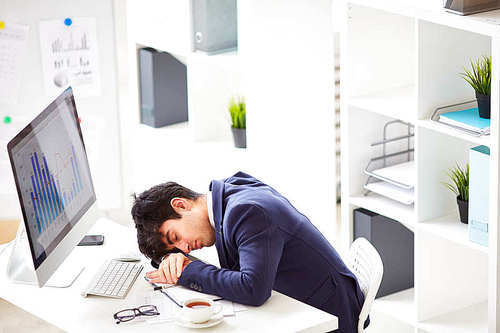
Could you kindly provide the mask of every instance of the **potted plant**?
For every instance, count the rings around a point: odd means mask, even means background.
[[[231,98],[228,109],[230,114],[232,123],[231,128],[233,136],[235,146],[238,148],[246,148],[246,106],[244,98],[240,97],[237,101],[235,98]]]
[[[479,115],[482,118],[490,119],[490,109],[491,105],[490,101],[491,89],[491,57],[483,56],[481,59],[477,59],[475,63],[471,60],[471,70],[465,69],[465,72],[460,75],[472,86],[475,91],[476,97],[478,103]]]
[[[460,222],[467,224],[468,222],[468,210],[469,188],[469,167],[468,163],[463,170],[457,163],[457,166],[449,170],[448,176],[452,183],[442,183],[447,187],[454,193],[457,195],[457,201],[460,217]]]

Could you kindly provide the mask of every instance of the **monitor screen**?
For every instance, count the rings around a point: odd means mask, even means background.
[[[72,90],[68,88],[13,139],[8,143],[8,150],[31,250],[35,268],[37,269],[75,225],[83,215],[96,200],[95,194]]]

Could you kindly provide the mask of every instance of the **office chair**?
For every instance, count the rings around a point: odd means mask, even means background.
[[[370,312],[374,300],[380,286],[383,274],[383,264],[379,254],[373,246],[367,239],[360,237],[355,240],[350,247],[348,259],[348,265],[352,272],[357,277],[360,288],[365,297],[365,300],[359,316],[358,333],[364,333],[364,324]]]

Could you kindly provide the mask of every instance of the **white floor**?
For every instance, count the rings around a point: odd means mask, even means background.
[[[41,333],[58,333],[63,331],[56,327],[26,312],[6,301],[0,298],[0,333],[16,333],[27,332],[34,333],[32,332]]]

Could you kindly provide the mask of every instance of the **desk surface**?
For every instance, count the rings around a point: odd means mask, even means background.
[[[5,251],[0,257],[0,297],[47,321],[64,330],[71,332],[81,331],[90,332],[108,331],[180,332],[192,332],[192,329],[182,328],[171,322],[152,324],[140,322],[116,325],[112,317],[113,313],[125,308],[136,305],[136,299],[142,294],[147,293],[152,289],[142,277],[150,265],[145,263],[145,268],[124,300],[91,296],[84,298],[80,296],[80,292],[86,285],[103,261],[115,257],[121,253],[137,249],[135,229],[122,226],[105,219],[100,219],[93,228],[91,233],[105,234],[105,242],[104,246],[86,247],[77,247],[63,265],[80,260],[86,268],[82,274],[70,288],[61,289],[18,284],[14,284],[8,280],[5,273],[10,250]],[[266,303],[259,307],[249,307],[247,311],[237,312],[233,317],[225,317],[223,322],[215,327],[203,329],[203,332],[245,332],[249,331],[270,332],[326,332],[338,328],[338,319],[334,316],[274,291]],[[211,263],[216,253],[212,248],[193,252],[194,255],[203,259],[209,258]]]

